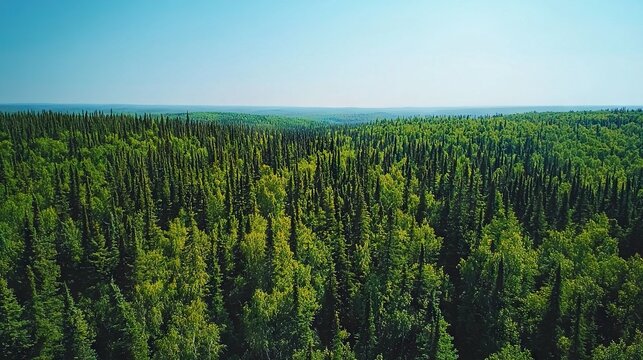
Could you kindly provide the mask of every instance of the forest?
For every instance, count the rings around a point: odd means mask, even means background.
[[[221,114],[198,120],[195,116],[129,115],[102,112],[67,114],[48,111],[0,113],[0,358],[11,359],[452,359],[526,360],[531,359],[608,360],[643,359],[643,110],[551,112],[487,116],[443,116],[381,120],[360,124],[336,125],[293,121],[281,126],[277,117],[266,117],[267,124],[247,123],[247,115]]]

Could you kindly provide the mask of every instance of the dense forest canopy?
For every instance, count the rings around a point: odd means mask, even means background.
[[[643,111],[613,111],[517,114],[508,116],[411,118],[347,126],[311,126],[304,121],[283,126],[243,124],[244,116],[213,115],[224,122],[165,117],[92,113],[75,114],[18,112],[0,114],[0,353],[3,358],[225,359],[643,359]]]

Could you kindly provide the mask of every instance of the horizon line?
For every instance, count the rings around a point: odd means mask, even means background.
[[[363,109],[371,110],[404,109],[482,109],[505,108],[540,108],[563,107],[586,107],[610,109],[619,108],[634,108],[643,107],[643,103],[639,104],[544,104],[532,105],[528,104],[516,105],[435,105],[387,106],[337,106],[315,105],[236,105],[214,104],[164,104],[142,103],[91,103],[71,102],[67,103],[63,102],[13,102],[1,103],[0,101],[0,106],[88,106],[125,106],[148,107],[201,107],[224,108],[271,108],[278,109],[282,108],[295,109]]]

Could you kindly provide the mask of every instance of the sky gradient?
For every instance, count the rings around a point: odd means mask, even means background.
[[[0,0],[0,103],[47,103],[320,106],[344,107],[572,105],[643,105],[643,0],[583,1],[332,1],[76,1]]]

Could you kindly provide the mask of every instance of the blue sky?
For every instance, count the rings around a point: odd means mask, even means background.
[[[44,102],[49,103],[86,103],[394,107],[403,106],[615,105],[643,105],[643,0],[530,1],[377,1],[139,1],[0,0],[0,103]]]

